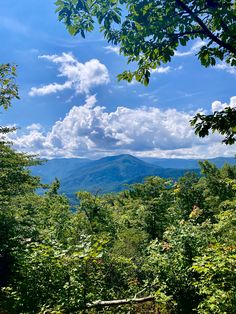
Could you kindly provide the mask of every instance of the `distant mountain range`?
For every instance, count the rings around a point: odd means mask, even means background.
[[[144,161],[164,168],[185,169],[198,169],[199,167],[199,161],[203,161],[207,159],[183,159],[173,158],[169,159],[161,158],[155,158],[147,157],[145,158],[140,158]],[[236,158],[232,157],[218,157],[216,158],[208,159],[208,161],[214,164],[218,167],[222,167],[225,163],[236,165]]]
[[[57,177],[61,182],[61,191],[71,197],[76,191],[84,190],[96,193],[107,193],[120,191],[125,188],[125,185],[140,182],[147,176],[157,176],[176,179],[183,175],[187,171],[192,170],[199,173],[199,168],[197,160],[181,159],[168,159],[146,158],[140,159],[130,155],[119,155],[117,156],[106,157],[98,160],[94,160],[75,158],[71,158],[53,159],[48,161],[40,166],[36,166],[31,169],[33,174],[41,177],[43,183],[50,183]],[[225,163],[236,164],[236,160],[233,158],[217,158],[210,160],[218,166],[222,166]]]

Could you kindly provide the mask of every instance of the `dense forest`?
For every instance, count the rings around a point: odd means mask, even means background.
[[[134,184],[121,193],[98,196],[85,192],[77,192],[78,202],[76,210],[72,211],[68,200],[65,196],[58,194],[59,183],[56,179],[50,186],[41,185],[38,177],[31,176],[28,166],[38,163],[33,157],[15,152],[6,140],[2,139],[0,152],[1,172],[0,189],[1,207],[0,280],[1,290],[0,301],[1,313],[159,313],[235,313],[236,303],[236,277],[235,273],[236,259],[235,240],[236,232],[235,199],[236,183],[236,167],[227,165],[220,169],[208,162],[201,163],[202,176],[198,177],[195,173],[188,173],[176,182],[158,177],[147,178],[144,184]],[[43,196],[36,193],[38,187],[46,189]]]

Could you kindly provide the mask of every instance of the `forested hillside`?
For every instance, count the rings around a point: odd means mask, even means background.
[[[54,159],[44,162],[42,165],[33,167],[32,171],[34,175],[41,177],[43,183],[50,183],[56,178],[60,180],[60,192],[66,194],[69,198],[73,199],[75,194],[78,190],[85,190],[97,194],[97,193],[101,194],[113,192],[118,192],[125,189],[127,184],[143,182],[144,178],[148,176],[152,176],[156,175],[162,177],[170,177],[175,180],[183,175],[188,170],[184,169],[163,168],[143,161],[131,155],[119,155],[106,157],[96,160],[92,160],[75,158],[71,159],[67,158],[61,159]],[[193,171],[199,172],[196,168]]]
[[[39,166],[35,166],[31,168],[33,175],[40,177],[43,183],[49,183],[56,179],[60,179],[60,187],[59,191],[66,194],[73,201],[75,194],[78,190],[85,190],[95,194],[101,194],[113,192],[118,192],[127,188],[127,184],[138,183],[142,183],[145,177],[150,176],[159,176],[163,178],[170,178],[176,180],[188,172],[194,172],[200,175],[199,162],[205,160],[189,159],[168,159],[164,158],[160,159],[156,158],[138,158],[127,154],[123,155],[111,156],[95,160],[84,159],[80,158],[69,158],[53,159],[45,161]],[[221,168],[225,164],[236,165],[236,158],[226,158],[222,157],[220,158],[211,159],[208,161]]]

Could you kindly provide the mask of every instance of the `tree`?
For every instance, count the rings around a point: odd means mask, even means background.
[[[205,42],[196,55],[202,65],[206,67],[215,65],[217,60],[224,61],[232,66],[236,66],[236,4],[234,0],[199,0],[195,1],[173,0],[140,0],[136,1],[130,0],[57,0],[56,3],[59,20],[63,21],[71,35],[81,34],[85,38],[85,33],[93,31],[97,22],[106,40],[111,43],[120,47],[120,53],[128,58],[128,63],[135,62],[138,68],[134,71],[126,71],[118,75],[118,79],[124,79],[131,82],[134,78],[145,85],[148,85],[151,72],[163,63],[170,62],[179,46],[185,46],[190,40],[199,39]],[[191,122],[195,129],[195,133],[202,137],[208,135],[210,129],[225,135],[224,143],[232,144],[236,141],[235,118],[235,109],[228,108],[223,111],[217,112],[212,116],[196,115]]]
[[[200,113],[196,114],[194,118],[190,121],[191,125],[195,127],[195,133],[201,137],[209,136],[209,131],[212,130],[212,132],[218,131],[222,135],[224,136],[223,143],[231,145],[235,143],[236,139],[236,108],[227,107],[221,111],[216,111],[211,115],[205,115]]]
[[[28,194],[33,193],[39,185],[39,178],[31,176],[28,167],[39,163],[31,156],[14,151],[11,147],[11,143],[8,142],[4,136],[12,130],[15,129],[0,126],[0,287],[5,286],[9,280],[12,272],[12,266],[14,263],[14,259],[12,254],[13,248],[21,242],[17,239],[20,233],[19,224],[16,217],[20,214],[14,209],[14,204],[19,196],[24,197]],[[2,64],[0,67],[0,107],[6,110],[11,104],[11,102],[14,98],[19,99],[17,86],[15,83],[16,67],[9,64]],[[17,202],[17,209],[19,205],[19,202]]]
[[[8,109],[9,106],[11,106],[11,102],[14,98],[19,99],[18,90],[18,88],[15,82],[16,72],[16,67],[15,65],[5,64],[1,64],[0,67],[0,104],[4,109]]]
[[[192,269],[198,276],[198,280],[194,284],[198,289],[202,299],[197,308],[197,313],[201,314],[216,313],[235,313],[236,300],[235,299],[236,277],[235,273],[236,261],[236,253],[235,246],[224,245],[216,244],[218,245],[213,245],[205,250],[203,256],[198,256],[193,264]]]
[[[227,165],[220,169],[205,161],[201,166],[203,177],[199,178],[189,174],[179,180],[175,188],[176,197],[174,208],[179,214],[171,225],[167,226],[161,240],[155,239],[148,247],[148,256],[142,266],[149,281],[150,288],[154,290],[157,302],[163,301],[166,312],[171,313],[235,313],[235,274],[233,270],[235,266],[235,213],[236,167]],[[191,214],[188,212],[192,208]],[[173,309],[168,308],[172,305]]]
[[[37,160],[32,156],[22,153],[18,153],[11,148],[11,144],[4,136],[10,132],[15,130],[15,128],[4,127],[0,126],[0,167],[1,171],[0,176],[0,198],[1,202],[0,209],[5,206],[6,202],[11,198],[21,194],[27,193],[30,191],[34,191],[39,185],[39,178],[32,177],[27,167],[39,164],[39,160]],[[0,64],[0,107],[6,110],[11,106],[12,100],[19,99],[18,88],[15,82],[16,72],[16,66],[8,64]]]
[[[231,65],[236,65],[236,28],[235,23],[236,15],[236,10],[235,1],[231,1],[227,0],[223,1],[206,1],[200,0],[196,1],[168,0],[151,1],[143,0],[136,1],[128,0],[90,0],[86,1],[82,0],[58,0],[56,2],[59,19],[64,21],[70,34],[75,35],[79,33],[85,38],[85,32],[91,32],[94,28],[96,20],[100,26],[100,31],[103,32],[105,38],[112,44],[120,46],[120,53],[128,57],[128,62],[137,62],[138,68],[132,73],[126,71],[118,77],[130,81],[134,78],[138,81],[148,84],[151,70],[155,68],[162,63],[166,63],[170,61],[179,46],[185,46],[188,41],[199,38],[206,42],[197,54],[200,61],[203,66],[215,65],[217,59],[224,60]]]

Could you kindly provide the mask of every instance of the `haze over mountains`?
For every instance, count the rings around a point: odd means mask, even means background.
[[[157,176],[176,179],[181,176],[187,171],[191,170],[199,172],[199,168],[197,160],[171,159],[166,159],[146,158],[140,159],[130,155],[120,155],[116,156],[106,157],[98,160],[94,160],[75,158],[52,159],[40,166],[33,167],[32,171],[34,175],[40,176],[43,183],[50,183],[57,177],[61,183],[61,187],[60,191],[71,197],[76,191],[85,190],[95,193],[103,193],[116,192],[124,189],[126,184],[130,184],[138,182],[142,182],[145,177],[150,176]],[[233,164],[236,164],[236,159],[232,158],[217,158],[212,160],[217,166],[221,166],[226,162]]]
[[[207,159],[185,159],[173,158],[169,159],[163,158],[158,158],[146,157],[148,158],[143,158],[141,159],[147,162],[165,168],[186,169],[198,169],[199,167],[199,161],[203,161]],[[222,167],[225,163],[236,165],[236,158],[232,157],[216,157],[218,158],[214,158],[208,159],[208,161],[214,164],[218,167]]]

